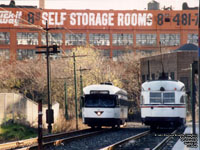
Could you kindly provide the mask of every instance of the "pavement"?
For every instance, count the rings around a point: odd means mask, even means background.
[[[192,124],[187,124],[187,127],[184,132],[183,135],[180,135],[180,139],[177,142],[172,149],[173,150],[200,150],[199,148],[200,148],[198,145],[199,141],[198,137],[199,131],[198,124],[196,124],[196,130],[197,136],[192,134]],[[197,145],[196,149],[195,146],[191,146],[191,145],[195,145],[196,143]]]

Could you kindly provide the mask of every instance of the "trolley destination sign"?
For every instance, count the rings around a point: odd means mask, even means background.
[[[141,29],[145,28],[149,29],[168,28],[170,29],[179,27],[184,28],[192,28],[196,29],[198,24],[198,15],[197,10],[182,10],[178,11],[160,10],[151,10],[145,11],[131,10],[127,11],[111,10],[62,10],[48,9],[42,10],[34,8],[29,9],[7,8],[0,11],[0,27],[6,27],[11,26],[13,27],[23,25],[30,25],[32,24],[42,26],[44,27],[47,19],[49,27],[61,26],[59,27],[67,27],[70,29],[103,29],[101,28],[110,29],[129,29],[134,28]]]

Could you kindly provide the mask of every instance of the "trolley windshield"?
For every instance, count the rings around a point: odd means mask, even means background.
[[[114,107],[115,105],[116,96],[115,95],[101,94],[92,94],[90,95],[86,95],[85,98],[85,107]]]

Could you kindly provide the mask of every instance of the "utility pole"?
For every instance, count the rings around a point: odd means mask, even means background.
[[[82,73],[83,71],[92,70],[90,69],[83,69],[80,67],[81,68],[77,71],[80,71],[80,108],[79,117],[83,116],[82,115],[82,103],[81,98],[83,95],[83,84]]]
[[[65,117],[68,121],[69,118],[68,113],[68,109],[67,96],[67,82],[65,78],[64,88],[65,92]]]
[[[198,11],[199,9],[198,14],[198,93],[199,107],[199,130],[198,137],[199,145],[198,143],[199,147],[199,150],[200,150],[200,0],[199,1],[199,6]]]
[[[196,134],[196,126],[195,121],[196,123],[195,118],[195,102],[196,98],[195,93],[196,92],[195,87],[194,77],[195,75],[195,65],[197,65],[197,63],[193,62],[191,65],[191,103],[192,117],[192,124],[193,134]]]
[[[38,150],[42,150],[42,139],[43,135],[42,128],[42,102],[41,98],[38,102]]]
[[[75,53],[76,52],[73,52],[73,56],[65,56],[61,57],[64,58],[72,57],[73,58],[74,72],[74,88],[75,92],[74,90],[75,94],[75,107],[76,121],[76,130],[78,130],[78,111],[77,107],[78,109],[77,104],[77,91],[76,76],[76,57],[83,57],[88,56],[86,55],[82,55],[76,56]]]
[[[77,105],[77,90],[76,77],[76,65],[75,52],[73,52],[73,56],[74,66],[74,83],[75,97],[75,107],[76,121],[76,130],[78,130],[78,118]]]
[[[51,112],[53,113],[52,109],[51,108],[51,104],[52,106],[51,101],[51,95],[50,80],[50,65],[49,56],[49,52],[48,37],[48,25],[46,21],[46,41],[47,55],[46,53],[47,59],[46,57],[47,61],[47,80],[48,96],[48,112],[46,113],[47,117],[48,128],[48,132],[50,135],[52,128],[51,123],[53,123],[53,118],[52,121],[50,117],[54,114],[50,114]]]
[[[48,102],[48,108],[46,112],[46,123],[48,123],[48,133],[51,134],[52,129],[52,125],[50,124],[54,123],[53,112],[51,101],[51,96],[50,79],[50,64],[49,55],[51,54],[55,54],[61,52],[56,50],[58,49],[56,48],[60,47],[56,45],[49,46],[48,41],[48,31],[52,29],[59,29],[57,28],[48,28],[48,25],[46,20],[46,28],[43,29],[46,31],[46,46],[38,46],[35,48],[46,48],[46,51],[37,51],[36,54],[46,54],[47,66],[47,86]],[[49,51],[50,48],[53,48],[53,51]]]
[[[56,79],[60,79],[64,80],[64,91],[65,105],[65,117],[67,121],[69,118],[68,112],[68,108],[67,95],[67,79],[70,79],[65,77],[64,77],[62,78],[58,78]],[[71,78],[71,77],[70,76],[70,78]]]

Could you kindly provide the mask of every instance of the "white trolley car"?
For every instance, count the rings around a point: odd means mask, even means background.
[[[141,114],[142,122],[146,125],[150,125],[151,129],[155,129],[158,127],[176,127],[185,124],[186,114],[186,103],[185,105],[187,95],[186,95],[185,91],[185,87],[183,83],[179,81],[169,80],[155,80],[153,81],[147,81],[142,84],[141,95]]]
[[[94,128],[94,127],[109,126],[116,127],[114,126],[120,127],[120,125],[124,124],[128,116],[128,102],[127,93],[126,91],[112,85],[112,84],[108,83],[104,83],[102,84],[96,85],[92,85],[88,86],[83,89],[84,94],[83,98],[83,102],[82,113],[83,123]]]

